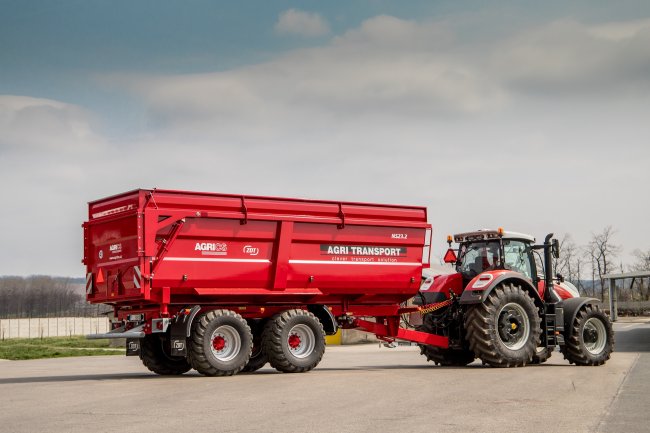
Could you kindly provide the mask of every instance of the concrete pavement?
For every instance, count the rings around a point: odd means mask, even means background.
[[[280,374],[267,366],[256,373],[224,378],[208,378],[192,373],[179,377],[160,377],[149,373],[137,358],[115,357],[95,357],[5,362],[0,369],[0,432],[98,432],[122,430],[144,432],[177,431],[263,432],[375,432],[379,431],[422,432],[501,432],[505,431],[548,432],[642,431],[643,419],[628,419],[629,395],[636,407],[649,402],[646,355],[634,346],[638,330],[650,332],[650,324],[635,324],[625,330],[617,323],[617,336],[623,344],[604,367],[578,367],[568,365],[557,351],[545,365],[513,369],[484,368],[478,361],[466,368],[441,368],[426,363],[416,347],[380,348],[375,345],[329,347],[319,368],[307,374]],[[629,378],[641,373],[641,389],[635,389]]]

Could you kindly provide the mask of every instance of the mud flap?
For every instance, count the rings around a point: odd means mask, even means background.
[[[190,335],[192,322],[199,311],[201,307],[199,305],[195,305],[185,314],[179,314],[172,322],[170,328],[170,344],[171,356],[186,357],[187,355],[187,339]]]
[[[138,356],[140,355],[141,343],[140,339],[132,338],[127,338],[126,341],[126,356]]]

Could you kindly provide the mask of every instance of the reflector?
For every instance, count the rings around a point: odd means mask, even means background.
[[[457,261],[457,257],[455,252],[453,249],[449,248],[446,253],[443,260],[446,263],[454,263]]]
[[[104,278],[103,273],[101,268],[100,267],[97,275],[96,282],[98,284],[100,284],[104,282]]]

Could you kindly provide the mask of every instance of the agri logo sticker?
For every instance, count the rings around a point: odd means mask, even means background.
[[[201,251],[201,255],[227,255],[228,247],[226,243],[221,243],[197,242],[195,245],[194,251]]]

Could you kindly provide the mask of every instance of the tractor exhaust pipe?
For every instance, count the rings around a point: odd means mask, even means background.
[[[553,286],[553,258],[554,248],[552,240],[553,236],[553,233],[549,233],[545,238],[543,246],[544,251],[545,285],[546,289],[544,292],[544,301],[547,303],[551,302],[551,290]]]

